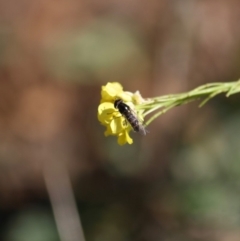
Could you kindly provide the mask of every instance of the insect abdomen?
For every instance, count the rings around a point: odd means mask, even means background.
[[[135,132],[140,132],[145,135],[146,133],[146,131],[144,127],[139,121],[137,117],[133,112],[130,107],[126,104],[120,99],[117,99],[114,103],[114,107],[119,110],[119,111],[125,118],[129,123]]]
[[[139,124],[140,126],[140,124],[136,116],[135,116],[130,112],[126,113],[124,114],[126,115],[124,115],[127,120],[132,127],[134,131],[139,132],[140,130]]]

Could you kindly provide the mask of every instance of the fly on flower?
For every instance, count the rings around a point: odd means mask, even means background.
[[[132,145],[133,141],[129,134],[130,134],[131,130],[144,134],[146,134],[146,130],[139,119],[142,115],[142,111],[135,111],[137,105],[141,104],[144,100],[138,92],[135,93],[124,91],[122,86],[116,82],[111,82],[113,83],[108,83],[104,86],[102,86],[101,97],[102,97],[98,109],[98,119],[102,125],[106,127],[105,136],[114,135],[112,136],[117,136],[119,145],[123,145],[127,143]]]
[[[139,120],[137,116],[131,108],[120,99],[116,99],[114,103],[114,106],[121,114],[127,121],[131,126],[135,132],[138,132],[144,135],[147,133],[145,128]]]

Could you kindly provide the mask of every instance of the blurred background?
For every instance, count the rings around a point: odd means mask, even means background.
[[[240,115],[238,95],[227,98],[219,96],[200,109],[196,102],[174,109],[154,121],[148,128],[149,134],[143,137],[133,132],[134,144],[119,147],[115,137],[104,138],[104,127],[97,122],[97,108],[99,103],[101,86],[109,82],[120,82],[126,90],[134,92],[138,89],[145,98],[166,94],[184,92],[208,82],[221,82],[238,80],[240,76],[240,2],[236,0],[151,0],[147,1],[127,0],[57,0],[0,0],[0,241],[78,241],[119,241],[240,241],[240,168],[239,127]]]

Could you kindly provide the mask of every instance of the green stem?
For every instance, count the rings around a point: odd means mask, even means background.
[[[188,92],[176,94],[168,95],[152,98],[145,102],[137,106],[137,110],[144,110],[143,116],[145,117],[153,112],[157,111],[147,122],[146,120],[146,125],[148,125],[154,120],[161,115],[174,107],[186,104],[186,103],[194,101],[199,99],[204,98],[200,105],[200,107],[202,106],[211,99],[217,95],[222,93],[226,93],[226,97],[240,92],[240,81],[234,81],[236,82],[220,83],[210,83],[196,88]]]

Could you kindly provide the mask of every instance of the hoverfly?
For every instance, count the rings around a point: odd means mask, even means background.
[[[127,121],[131,126],[135,132],[138,132],[144,135],[146,135],[147,132],[145,128],[139,120],[137,116],[131,108],[120,99],[116,99],[114,103],[114,106],[121,114]]]

